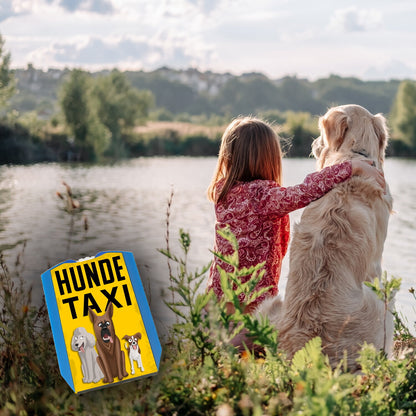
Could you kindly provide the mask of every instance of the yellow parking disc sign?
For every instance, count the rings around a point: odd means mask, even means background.
[[[42,281],[61,374],[76,394],[155,374],[159,368],[161,353],[161,346],[136,264],[132,253],[123,251],[99,252],[95,257],[78,261],[71,260],[58,264],[42,274]]]

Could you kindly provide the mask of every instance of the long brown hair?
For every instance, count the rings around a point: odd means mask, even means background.
[[[252,117],[242,117],[232,121],[226,129],[222,138],[217,165],[210,185],[208,189],[208,198],[212,201],[216,203],[222,200],[237,181],[247,182],[257,179],[273,180],[281,185],[282,171],[282,154],[279,142],[279,138],[277,134],[269,124],[259,119]],[[217,184],[224,179],[221,189],[217,189]]]

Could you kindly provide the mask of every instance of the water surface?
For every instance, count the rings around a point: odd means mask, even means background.
[[[179,227],[189,232],[192,240],[189,261],[190,268],[200,267],[210,261],[213,241],[214,214],[212,204],[206,199],[206,193],[217,158],[179,158],[139,158],[111,165],[81,165],[39,164],[27,166],[0,166],[0,246],[10,269],[16,267],[25,280],[33,285],[35,299],[41,296],[40,274],[48,268],[64,260],[90,256],[104,250],[126,250],[134,253],[159,331],[163,333],[172,321],[172,316],[161,300],[168,285],[168,272],[166,260],[156,249],[165,247],[167,201],[173,189],[174,193],[170,216],[170,247],[179,254],[177,242]],[[391,216],[383,258],[383,267],[389,274],[403,278],[402,287],[397,296],[397,307],[411,323],[416,319],[415,302],[407,290],[415,284],[416,270],[415,259],[416,235],[416,160],[387,159],[385,172],[394,200],[395,213]],[[310,159],[286,159],[283,168],[285,186],[301,182],[306,174],[315,170],[315,162]],[[71,185],[74,197],[81,203],[81,209],[71,215],[66,211],[64,201],[57,197],[56,192],[65,193],[64,181]],[[284,292],[288,260],[288,255],[283,264],[280,291]],[[300,219],[301,210],[291,214],[292,223]],[[83,226],[87,221],[88,229]]]

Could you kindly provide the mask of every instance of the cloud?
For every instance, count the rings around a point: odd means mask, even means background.
[[[6,20],[10,17],[14,15],[15,15],[14,9],[13,9],[11,0],[3,0],[0,4],[0,22]]]
[[[404,79],[409,78],[414,79],[416,73],[416,69],[398,60],[392,60],[384,65],[378,66],[377,67],[373,66],[366,70],[364,74],[365,79],[379,80],[400,79]]]
[[[91,69],[112,67],[116,66],[126,68],[154,68],[165,65],[184,68],[204,63],[204,58],[209,55],[209,51],[202,52],[199,57],[193,52],[192,45],[187,45],[182,39],[165,36],[152,39],[128,37],[120,38],[116,40],[91,37],[84,41],[76,41],[55,43],[48,47],[33,51],[30,57],[30,62],[52,61],[59,66],[70,66],[79,65]]]
[[[101,14],[112,14],[115,10],[111,0],[0,0],[0,22],[1,22],[13,17],[35,13],[53,6],[57,6],[67,11],[72,12],[80,11]]]
[[[1,0],[0,5],[0,22],[8,19],[12,17],[27,14],[31,12],[32,4],[29,2],[22,0]]]
[[[221,4],[221,0],[188,0],[189,2],[195,6],[200,10],[206,15],[208,15],[213,11]]]
[[[329,28],[336,31],[347,32],[360,32],[372,30],[380,26],[382,22],[382,15],[380,11],[374,9],[370,10],[363,9],[359,10],[355,6],[343,9],[336,10],[330,20]]]
[[[109,14],[114,12],[114,7],[111,0],[60,0],[59,5],[65,9],[70,12],[74,12],[79,10],[101,14]],[[46,0],[50,2],[52,0]]]
[[[60,63],[69,63],[85,65],[107,65],[111,64],[115,65],[119,62],[128,61],[139,61],[146,60],[147,56],[152,53],[159,52],[156,48],[152,47],[146,42],[142,40],[136,40],[125,38],[118,41],[105,41],[100,38],[92,37],[85,44],[73,43],[58,43],[53,45],[51,49],[51,53],[56,61]]]

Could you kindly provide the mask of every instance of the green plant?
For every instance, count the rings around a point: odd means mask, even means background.
[[[247,306],[253,303],[262,295],[270,290],[270,286],[259,290],[254,290],[264,274],[263,263],[247,268],[240,268],[238,253],[238,241],[228,227],[217,231],[219,235],[231,244],[233,251],[232,255],[223,255],[219,253],[213,253],[226,264],[232,267],[233,272],[229,273],[220,267],[220,271],[221,286],[224,294],[223,300],[221,301],[220,316],[222,323],[227,327],[234,326],[234,330],[231,335],[231,339],[244,329],[247,331],[247,337],[253,339],[255,344],[260,345],[266,348],[270,349],[271,353],[276,354],[278,345],[277,338],[277,333],[266,317],[259,320],[253,315],[244,312]],[[227,313],[225,306],[226,303],[231,303],[234,309],[234,313]],[[250,279],[243,283],[243,279],[250,275]],[[240,301],[241,295],[243,295],[244,301]]]
[[[45,389],[52,386],[57,376],[57,367],[55,358],[50,352],[53,342],[47,317],[46,306],[43,301],[39,307],[31,305],[31,289],[26,287],[18,274],[13,278],[1,254],[0,259],[0,392],[0,405],[13,414],[24,415],[28,408],[37,409],[42,407],[41,398]]]
[[[158,250],[178,265],[177,276],[170,272],[170,277],[171,285],[169,289],[172,293],[172,300],[164,302],[182,321],[176,323],[173,328],[174,332],[181,338],[188,335],[200,353],[202,362],[204,362],[206,356],[212,350],[212,346],[209,340],[209,329],[205,324],[207,319],[204,315],[204,310],[213,294],[209,293],[198,293],[201,286],[204,281],[204,276],[210,265],[203,267],[201,271],[197,270],[191,274],[187,269],[187,257],[190,245],[190,236],[181,229],[179,241],[185,257],[178,257],[171,252],[168,248]],[[179,299],[175,300],[175,293]]]
[[[343,359],[335,370],[330,367],[327,357],[323,354],[319,337],[313,339],[289,361],[278,347],[278,335],[268,322],[257,322],[255,318],[243,313],[245,303],[250,302],[257,296],[251,290],[256,279],[261,277],[261,265],[249,269],[239,268],[237,241],[227,229],[222,234],[234,247],[234,254],[220,257],[230,266],[231,272],[223,272],[221,276],[225,297],[220,302],[203,290],[204,274],[210,265],[192,272],[187,267],[191,241],[189,234],[180,229],[179,236],[181,255],[174,255],[169,248],[161,251],[175,267],[170,268],[172,297],[165,301],[178,318],[164,347],[159,373],[154,377],[93,392],[81,397],[74,395],[59,375],[50,329],[44,304],[36,307],[31,304],[30,289],[26,288],[17,274],[10,273],[2,260],[0,272],[0,414],[9,415],[88,415],[92,414],[113,415],[243,415],[414,415],[416,411],[416,381],[415,338],[409,333],[406,344],[393,361],[369,345],[365,345],[360,354],[361,373],[350,374]],[[230,342],[236,331],[243,327],[266,348],[259,357],[248,350],[239,353]],[[384,290],[387,304],[398,283],[374,286],[381,294]],[[251,272],[254,280],[242,284],[239,278]],[[226,313],[226,302],[234,304],[235,313]],[[245,302],[241,302],[238,294],[245,294]],[[397,333],[398,338],[403,342],[402,333]],[[22,352],[21,343],[26,347]]]
[[[387,323],[387,313],[391,311],[391,304],[397,291],[400,289],[401,279],[392,277],[389,281],[385,271],[380,278],[376,277],[373,282],[364,282],[365,285],[373,290],[377,296],[384,304],[384,330],[383,349],[386,350],[387,335],[387,331],[386,327]]]
[[[245,306],[262,294],[253,290],[262,275],[262,264],[249,268],[239,268],[238,243],[228,228],[219,232],[233,246],[233,253],[225,256],[214,252],[232,271],[219,270],[224,297],[220,302],[206,294],[195,294],[201,287],[201,274],[195,274],[199,279],[196,285],[192,285],[193,279],[173,279],[171,290],[180,295],[181,303],[175,302],[170,308],[182,318],[178,361],[169,363],[161,384],[163,409],[168,415],[177,410],[180,414],[212,414],[216,409],[233,414],[251,415],[260,414],[348,415],[355,414],[412,414],[416,407],[414,388],[416,376],[412,350],[408,349],[398,360],[391,360],[375,350],[373,346],[364,345],[359,360],[363,371],[359,374],[353,374],[347,371],[346,360],[341,360],[337,368],[332,369],[327,358],[322,351],[320,338],[313,339],[296,353],[292,361],[288,361],[278,347],[278,334],[267,321],[259,322],[254,316],[244,313]],[[388,280],[386,274],[369,285],[383,301],[387,312],[391,301],[400,284],[400,279]],[[259,359],[248,350],[239,355],[230,342],[243,328],[246,334],[264,347],[264,353]],[[178,274],[183,276],[190,243],[189,235],[180,230],[180,244],[185,257],[179,258],[167,252],[162,252],[180,265]],[[193,295],[202,305],[201,309],[191,305]],[[227,311],[226,304],[232,303],[235,312]],[[245,284],[240,281],[247,275],[252,276]],[[414,340],[407,329],[408,339]]]

